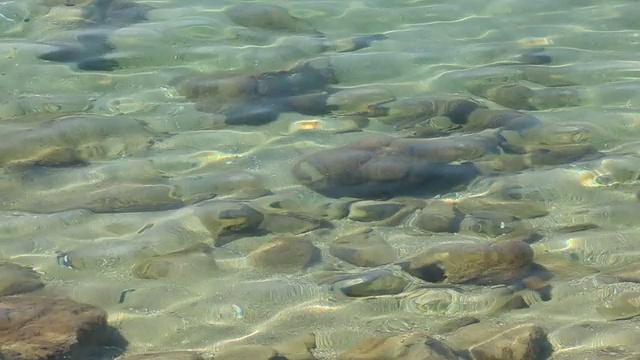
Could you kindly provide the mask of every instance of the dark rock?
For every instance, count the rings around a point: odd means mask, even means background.
[[[395,336],[379,336],[362,341],[352,348],[343,353],[338,356],[338,360],[423,360],[427,359],[432,360],[458,360],[459,358],[452,350],[443,343],[425,334],[416,332],[417,333],[407,333]]]
[[[374,267],[390,263],[396,260],[395,250],[379,235],[374,233],[370,228],[366,230],[336,238],[331,244],[329,248],[330,254],[344,261],[357,266],[368,267]]]
[[[106,352],[101,346],[111,346],[122,347],[124,343],[113,343],[115,339],[107,325],[107,315],[105,311],[90,305],[77,303],[67,299],[19,295],[0,298],[0,358],[7,359],[35,360],[71,358],[82,359],[90,358],[91,353]]]
[[[437,98],[404,99],[381,104],[371,109],[372,113],[379,116],[385,116],[379,120],[385,123],[396,127],[400,129],[406,129],[415,126],[420,123],[439,116],[445,116],[449,118],[452,123],[460,125],[467,123],[469,116],[474,110],[485,107],[475,102],[464,98],[452,97]]]
[[[259,125],[274,121],[281,112],[293,111],[308,115],[319,115],[326,114],[338,107],[326,103],[330,95],[324,91],[331,85],[338,82],[333,69],[318,62],[303,62],[288,70],[255,74],[234,74],[207,76],[191,79],[181,82],[178,86],[180,92],[188,98],[194,101],[198,110],[206,112],[217,113],[224,116],[226,125]]]
[[[320,259],[321,251],[308,240],[294,237],[278,237],[259,247],[248,255],[248,259],[253,266],[260,268],[264,268],[288,272],[301,270],[311,265]]]
[[[111,71],[121,68],[118,59],[107,56],[116,49],[109,42],[109,37],[115,30],[146,20],[147,13],[152,9],[150,6],[127,1],[115,0],[94,0],[82,5],[82,17],[84,26],[76,37],[76,42],[68,43],[52,44],[56,48],[37,57],[43,60],[64,63],[74,63],[79,70],[94,71]]]
[[[309,155],[298,161],[293,167],[292,171],[295,177],[305,185],[322,194],[332,197],[386,198],[397,194],[417,192],[424,194],[435,194],[450,190],[475,178],[480,173],[472,163],[449,164],[451,161],[472,159],[490,150],[489,139],[477,138],[443,139],[383,139],[371,140],[348,146],[320,151]]]
[[[39,274],[34,271],[30,268],[24,267],[16,264],[8,263],[0,263],[0,296],[14,295],[34,291],[43,287],[45,285],[41,282]]]
[[[540,120],[531,115],[512,110],[502,110],[479,108],[470,113],[464,126],[465,129],[470,130],[480,130],[496,128],[513,129],[525,129],[539,124]]]
[[[527,243],[516,240],[512,240],[486,245],[463,243],[451,243],[435,245],[402,263],[404,269],[411,274],[426,281],[433,282],[463,283],[492,284],[504,283],[524,274],[532,263],[533,257],[533,251]]]
[[[491,101],[508,108],[516,110],[533,110],[537,109],[531,104],[530,99],[536,94],[533,90],[521,84],[509,84],[507,85],[502,85],[493,87],[470,89],[470,92],[476,95],[484,97]]]

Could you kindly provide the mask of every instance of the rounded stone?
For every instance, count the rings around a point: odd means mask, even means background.
[[[256,267],[284,271],[294,271],[301,270],[309,266],[319,259],[321,255],[320,250],[308,240],[294,237],[278,237],[261,246],[249,254],[248,258],[251,264]]]

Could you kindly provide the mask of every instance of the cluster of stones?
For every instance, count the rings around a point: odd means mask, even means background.
[[[512,109],[493,109],[476,100],[455,96],[398,100],[377,91],[342,91],[332,87],[339,82],[330,66],[307,60],[289,69],[252,74],[203,76],[178,82],[179,91],[203,111],[223,115],[225,125],[260,125],[276,120],[280,112],[291,111],[310,115],[339,113],[342,120],[367,119],[355,122],[361,127],[375,120],[398,131],[403,137],[385,136],[305,155],[292,166],[292,175],[307,188],[333,199],[316,207],[264,189],[260,177],[245,171],[198,176],[168,177],[146,161],[135,162],[136,171],[124,171],[113,164],[101,186],[72,201],[16,199],[7,203],[9,209],[48,213],[81,207],[96,212],[133,212],[188,208],[190,217],[211,235],[211,241],[175,251],[149,255],[133,264],[130,275],[140,279],[187,278],[197,273],[225,271],[214,250],[225,248],[242,254],[243,266],[270,272],[295,273],[305,271],[323,259],[334,258],[353,266],[352,271],[319,271],[312,274],[317,283],[343,299],[375,296],[404,297],[448,290],[452,287],[428,288],[435,283],[450,286],[474,285],[479,290],[465,292],[470,303],[490,304],[476,313],[483,316],[531,306],[532,302],[549,300],[551,273],[535,256],[531,245],[541,237],[527,221],[549,213],[542,203],[516,201],[499,193],[459,201],[435,199],[429,197],[461,189],[479,176],[487,176],[599,157],[598,149],[588,142],[593,129],[576,125],[545,124],[535,117],[517,110],[536,110],[533,91],[518,84],[469,86],[470,92]],[[117,344],[121,350],[126,342],[107,326],[106,314],[98,308],[59,298],[23,294],[44,287],[34,271],[11,264],[2,264],[0,274],[0,357],[11,359],[81,358],[90,352]],[[0,161],[23,180],[47,174],[46,168],[69,167],[72,174],[83,174],[80,166],[96,160],[116,160],[121,154],[140,155],[166,134],[154,133],[143,122],[114,118],[70,116],[31,129],[3,136],[0,142]],[[495,327],[473,316],[455,319],[429,334],[418,332],[383,335],[366,340],[339,355],[339,359],[547,359],[554,348],[543,325],[526,323],[510,328]],[[280,32],[303,33],[323,44],[323,51],[355,51],[383,38],[377,35],[333,43],[303,21],[274,5],[244,4],[224,9],[228,17],[238,25]],[[282,343],[239,345],[223,349],[215,359],[314,359],[315,337],[311,334]],[[113,69],[113,64],[98,62],[110,50],[103,35],[93,49],[86,38],[74,47],[65,46],[41,58]],[[405,224],[429,243],[411,256],[400,257],[378,229]],[[623,293],[608,307],[597,308],[604,318],[615,321],[640,315],[636,293]],[[324,249],[315,245],[305,234],[334,228],[339,221],[368,226],[334,236]],[[189,352],[132,355],[126,359],[201,359],[202,355]],[[638,273],[621,271],[606,274],[617,281],[638,281]],[[77,269],[86,266],[80,257],[68,252],[63,265]],[[546,63],[544,54],[526,54],[526,63]],[[131,8],[108,0],[107,14]],[[147,237],[162,226],[148,223],[138,234]],[[426,298],[417,304],[426,312],[434,310]]]

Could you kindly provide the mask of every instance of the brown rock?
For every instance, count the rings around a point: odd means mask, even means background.
[[[460,223],[464,215],[455,209],[453,204],[447,203],[440,201],[432,201],[416,216],[415,225],[421,229],[433,232],[448,232],[452,233],[458,231]]]
[[[0,298],[0,358],[28,360],[68,358],[88,358],[88,354],[102,345],[107,345],[108,339],[107,315],[105,311],[90,305],[77,303],[68,299],[20,295]]]
[[[12,295],[30,292],[41,288],[45,285],[40,280],[40,276],[30,268],[24,267],[16,264],[8,263],[0,263],[0,296]]]
[[[469,350],[475,360],[542,360],[546,359],[551,355],[552,347],[547,338],[546,334],[542,328],[531,324],[524,324],[501,333],[479,344],[473,346]]]
[[[320,250],[312,244],[309,240],[292,237],[278,237],[260,247],[248,255],[249,259],[254,266],[262,268],[266,268],[284,271],[297,271],[305,268],[320,258]]]
[[[377,337],[362,341],[354,347],[339,355],[338,360],[423,360],[427,359],[432,360],[455,360],[459,359],[455,353],[443,343],[425,334],[424,333],[407,333],[395,336],[381,337]]]
[[[533,251],[527,243],[517,240],[511,240],[487,245],[460,243],[450,243],[436,245],[414,256],[402,264],[409,273],[424,280],[432,282],[465,283],[471,282],[479,284],[496,284],[503,283],[523,274],[527,271],[533,260]]]

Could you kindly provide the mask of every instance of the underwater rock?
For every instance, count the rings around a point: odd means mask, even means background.
[[[484,108],[484,106],[466,98],[452,97],[437,97],[433,98],[421,98],[403,99],[370,106],[367,112],[368,116],[379,117],[380,122],[391,125],[413,137],[430,137],[452,129],[458,128],[467,123],[469,115],[476,110]]]
[[[320,250],[308,240],[294,237],[288,237],[282,236],[274,239],[256,249],[248,255],[249,262],[255,267],[290,272],[304,269],[320,259],[321,254]]]
[[[388,201],[382,201],[367,200],[356,202],[351,204],[350,211],[348,217],[349,219],[362,222],[378,221],[386,219],[398,213],[404,206],[404,204],[400,202]]]
[[[73,63],[78,70],[95,71],[112,71],[121,67],[117,59],[109,56],[115,49],[109,41],[109,36],[116,30],[146,20],[146,15],[153,8],[132,1],[120,0],[95,0],[88,2],[77,2],[71,0],[64,3],[64,6],[74,6],[78,5],[82,8],[80,12],[83,26],[79,29],[74,41],[69,43],[52,43],[53,49],[37,56],[43,60],[64,63]],[[62,4],[48,4],[56,6],[63,6]]]
[[[241,202],[229,201],[220,201],[214,200],[204,202],[197,205],[194,211],[204,227],[209,231],[214,240],[214,245],[218,247],[234,240],[243,235],[255,233],[265,217],[262,214],[251,207]]]
[[[456,360],[460,358],[447,346],[443,343],[423,333],[415,332],[411,333],[406,333],[394,336],[388,335],[381,335],[367,339],[361,341],[353,347],[338,356],[338,360],[423,360],[427,359],[432,360]]]
[[[544,360],[548,358],[553,351],[552,346],[548,341],[546,333],[541,327],[531,324],[523,324],[505,331],[479,344],[473,346],[468,350],[474,359],[481,360]]]
[[[172,177],[166,181],[175,188],[175,191],[185,203],[195,203],[201,200],[226,195],[234,195],[234,198],[244,197],[248,198],[259,197],[259,194],[264,194],[265,189],[262,189],[262,177],[254,173],[242,170],[233,170],[233,171],[205,173],[204,174]]]
[[[527,243],[517,240],[510,240],[486,245],[481,244],[455,243],[437,244],[410,258],[401,264],[408,273],[429,282],[466,283],[472,283],[484,285],[490,285],[504,283],[524,274],[532,263],[534,252]]]
[[[282,7],[274,5],[259,3],[241,3],[224,8],[224,13],[236,24],[249,28],[258,28],[258,29],[284,33],[305,34],[315,36],[325,36],[316,30],[307,22],[291,15],[288,10]]]
[[[481,212],[475,212],[463,219],[460,225],[460,233],[470,233],[484,235],[494,238],[501,241],[507,239],[518,239],[529,243],[536,239],[539,235],[530,224],[516,217],[500,211],[485,211]]]
[[[399,294],[408,286],[409,282],[405,278],[401,277],[389,270],[379,269],[357,274],[341,273],[316,274],[316,278],[323,284],[328,285],[330,291],[340,292],[342,294],[349,297],[363,297]]]
[[[288,360],[316,360],[311,351],[316,348],[316,336],[312,333],[291,337],[272,345],[275,350],[282,356]]]
[[[205,360],[202,356],[195,352],[187,351],[177,351],[173,352],[153,353],[138,354],[124,357],[123,356],[122,360]]]
[[[396,260],[395,250],[385,241],[383,237],[373,232],[373,229],[369,228],[354,233],[338,237],[332,242],[329,248],[330,254],[346,262],[357,266],[366,267],[373,267],[388,264]]]
[[[454,204],[440,201],[432,201],[427,204],[427,206],[420,211],[417,216],[414,223],[419,229],[435,232],[441,232],[454,233],[458,231],[460,227],[460,223],[465,216],[455,208]]]
[[[470,113],[464,126],[465,130],[476,131],[487,129],[498,128],[520,130],[539,125],[540,124],[540,120],[531,115],[512,110],[503,110],[480,108]]]
[[[5,296],[25,293],[37,290],[44,287],[39,275],[33,269],[10,263],[0,263],[0,296]]]
[[[636,291],[626,291],[628,292],[623,292],[616,295],[609,306],[596,307],[597,312],[609,321],[630,319],[640,315],[640,292]]]
[[[15,131],[3,134],[0,138],[0,163],[12,167],[31,165],[50,166],[68,166],[81,165],[92,160],[103,159],[114,159],[123,154],[133,155],[145,150],[152,144],[156,134],[149,130],[143,122],[121,117],[71,116],[50,121],[32,129]]]
[[[111,345],[122,346],[122,344],[112,344],[114,340],[107,325],[107,315],[105,311],[92,305],[83,304],[62,298],[53,298],[38,296],[17,295],[0,298],[0,345],[0,356],[4,359],[22,359],[29,360],[71,358],[90,358],[92,352],[98,353],[105,350],[101,346]]]
[[[479,323],[481,321],[477,317],[471,316],[463,316],[446,321],[438,326],[435,331],[437,333],[444,334],[449,333],[466,326],[473,324]]]
[[[463,185],[479,175],[478,169],[470,162],[454,164],[448,163],[454,161],[471,160],[493,150],[490,139],[483,137],[462,137],[455,139],[374,139],[342,147],[324,150],[305,156],[293,165],[292,171],[295,177],[304,185],[326,196],[334,197],[386,198],[399,194],[404,194],[416,191],[421,193],[434,194],[449,191],[457,186]]]
[[[228,348],[219,352],[215,357],[216,360],[242,360],[246,359],[259,360],[271,360],[282,359],[277,351],[273,348],[269,346],[255,344],[257,345],[241,345]]]
[[[521,219],[531,219],[545,216],[550,213],[545,203],[536,201],[524,200],[503,200],[497,197],[489,196],[487,197],[470,197],[462,200],[456,204],[456,208],[464,214],[485,213],[493,212],[498,213],[508,214]]]
[[[253,75],[235,74],[204,76],[183,81],[177,85],[180,93],[196,103],[196,108],[201,111],[224,115],[226,125],[262,125],[276,120],[281,112],[292,111],[307,115],[317,115],[326,114],[338,107],[327,104],[328,95],[328,86],[337,83],[334,70],[324,64],[306,61],[299,64],[288,70],[273,72],[266,72]]]
[[[177,278],[192,279],[198,276],[208,276],[218,270],[215,260],[210,253],[214,250],[204,243],[200,243],[185,249],[166,254],[158,255],[152,257],[135,263],[131,269],[132,275],[137,278],[142,279]]]

